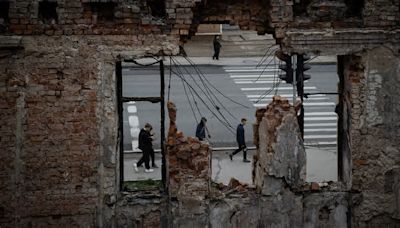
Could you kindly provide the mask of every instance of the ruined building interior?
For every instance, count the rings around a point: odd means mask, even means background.
[[[396,0],[230,0],[226,1],[182,0],[0,0],[0,227],[400,227],[400,2]],[[284,53],[337,55],[339,82],[339,180],[321,188],[304,182],[304,150],[295,118],[297,109],[282,98],[276,98],[267,108],[253,111],[257,117],[255,126],[257,151],[253,166],[253,177],[255,188],[240,188],[237,194],[229,195],[210,185],[210,146],[180,132],[174,121],[181,115],[172,102],[168,103],[165,165],[164,192],[134,193],[122,191],[120,180],[120,139],[118,99],[118,64],[147,55],[159,56],[180,54],[180,48],[195,32],[199,23],[228,23],[238,25],[244,30],[253,30],[261,34],[271,34]]]

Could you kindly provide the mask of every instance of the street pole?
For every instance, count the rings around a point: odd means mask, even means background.
[[[297,55],[293,55],[292,57],[293,77],[293,105],[295,104],[296,100],[296,84],[297,86],[296,82],[296,78],[295,75],[297,64]]]
[[[298,71],[295,72],[295,75],[298,80],[297,84],[298,96],[300,97],[301,103],[300,109],[300,113],[298,117],[298,122],[301,134],[302,139],[304,139],[304,108],[303,104],[304,90],[304,56],[302,55],[298,55],[297,60],[299,64],[299,66],[296,66]]]

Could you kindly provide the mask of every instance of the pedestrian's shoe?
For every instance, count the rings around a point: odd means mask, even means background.
[[[231,154],[229,154],[229,157],[232,162],[233,159],[233,155]]]
[[[147,173],[151,173],[155,171],[152,169],[145,169],[146,174]]]
[[[139,172],[139,170],[137,166],[137,163],[133,163],[133,165],[135,172]]]
[[[158,168],[160,167],[155,164],[154,165],[153,163],[152,168]]]
[[[248,163],[252,161],[245,159],[244,160],[243,158],[243,162]]]

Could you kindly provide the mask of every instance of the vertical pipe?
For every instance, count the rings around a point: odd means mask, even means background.
[[[122,65],[120,60],[116,64],[116,74],[117,92],[118,112],[118,137],[120,145],[119,146],[119,160],[120,158],[119,165],[119,169],[120,173],[119,184],[120,191],[124,190],[123,189],[124,177],[124,155],[123,134],[123,103],[122,99],[123,95],[122,86]]]
[[[292,61],[293,65],[292,63],[293,72],[292,70],[293,74],[292,72],[293,82],[292,82],[293,84],[293,105],[295,104],[296,100],[296,73],[297,61],[295,60],[297,60],[296,56],[298,55],[293,55],[292,57]]]
[[[161,104],[161,143],[162,165],[162,180],[164,187],[165,190],[166,188],[166,165],[165,150],[164,146],[165,136],[165,84],[164,77],[165,79],[164,70],[164,64],[162,59],[160,62],[160,82],[161,86],[160,90]]]
[[[298,55],[297,58],[297,63],[298,65],[296,69],[296,76],[298,80],[297,82],[298,84],[298,96],[300,97],[301,103],[300,113],[298,117],[298,121],[302,139],[304,140],[304,107],[303,103],[304,91],[304,76],[303,72],[304,66],[304,60],[303,55]]]

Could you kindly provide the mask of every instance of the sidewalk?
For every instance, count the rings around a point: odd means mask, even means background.
[[[233,161],[229,160],[228,153],[232,151],[222,150],[224,151],[213,151],[212,158],[212,180],[219,183],[220,182],[227,185],[232,177],[233,177],[244,183],[252,184],[252,179],[251,175],[252,171],[252,163],[243,163],[242,160],[242,152],[241,152],[234,156]],[[307,179],[306,177],[307,182],[318,182],[331,180],[336,181],[337,179],[337,154],[334,149],[320,149],[309,147],[306,148],[307,157]],[[139,172],[135,172],[133,168],[133,163],[138,161],[141,157],[141,153],[131,153],[125,154],[124,167],[124,173],[125,181],[148,180],[146,179],[161,180],[161,159],[160,153],[156,153],[156,163],[160,168],[155,168],[153,173],[145,173],[143,167],[139,167]],[[248,150],[248,159],[251,160],[256,150]]]
[[[232,161],[229,158],[228,153],[232,151],[214,151],[212,158],[212,180],[216,182],[221,182],[225,184],[228,184],[232,176],[242,182],[251,184],[251,167],[252,163],[246,163],[242,162],[242,152],[235,155]],[[139,172],[135,172],[133,166],[134,162],[136,162],[141,158],[141,153],[131,153],[125,154],[124,165],[124,177],[125,181],[132,181],[152,179],[155,180],[161,180],[161,158],[160,153],[156,153],[156,163],[160,168],[155,168],[153,173],[144,173],[144,167],[139,167]],[[251,160],[255,151],[253,150],[248,150],[248,159]]]
[[[222,57],[218,60],[214,60],[210,57],[187,57],[197,65],[208,65],[231,66],[256,66],[264,58],[261,56],[257,57]],[[336,56],[319,56],[315,58],[311,57],[312,60],[308,64],[336,64]],[[190,64],[182,57],[173,57],[181,63],[179,64],[186,65]],[[261,68],[267,64],[271,58],[269,58],[259,67]],[[169,61],[165,61],[165,65],[169,65]]]

